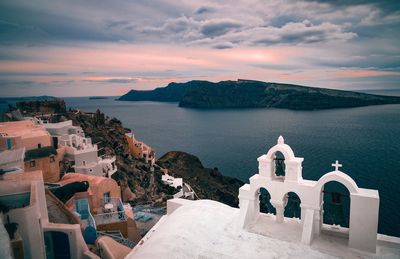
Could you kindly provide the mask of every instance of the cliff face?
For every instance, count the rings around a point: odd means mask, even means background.
[[[209,199],[219,201],[231,206],[238,207],[238,193],[239,189],[244,183],[236,178],[225,176],[220,173],[217,168],[212,169],[210,168],[205,168],[197,157],[184,152],[174,151],[170,151],[157,160],[157,164],[164,168],[168,169],[170,175],[177,177],[182,177],[186,183],[190,185],[200,199]]]
[[[236,81],[223,81],[216,83],[205,81],[192,81],[185,83],[172,83],[164,88],[158,88],[152,91],[131,91],[127,94],[121,97],[120,100],[128,100],[135,101],[139,100],[160,101],[179,101],[179,107],[198,108],[266,108],[270,107],[291,109],[298,110],[306,110],[338,108],[368,106],[369,105],[391,104],[400,103],[400,97],[381,96],[355,92],[328,89],[276,83],[271,83],[249,80],[240,80]]]

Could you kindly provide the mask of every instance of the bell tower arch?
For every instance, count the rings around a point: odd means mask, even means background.
[[[281,135],[277,140],[277,144],[270,149],[267,154],[261,156],[257,159],[259,163],[259,175],[273,181],[287,181],[298,182],[302,180],[302,166],[303,158],[295,157],[293,150],[288,145],[284,143],[284,139]],[[279,168],[280,164],[278,163],[284,163],[284,177],[277,175],[277,169],[281,170],[283,168]],[[283,161],[281,157],[277,159],[277,153],[281,153],[283,156]]]

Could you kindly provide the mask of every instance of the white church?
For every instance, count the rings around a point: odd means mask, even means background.
[[[400,258],[400,238],[378,234],[379,194],[377,190],[359,188],[352,178],[340,170],[342,166],[337,160],[333,165],[333,171],[326,173],[317,181],[303,179],[302,172],[303,158],[296,157],[290,146],[286,144],[281,135],[276,144],[265,154],[258,158],[259,171],[249,179],[249,183],[242,186],[239,190],[239,210],[215,201],[205,200],[192,201],[181,199],[168,200],[167,212],[130,253],[126,258],[282,258],[333,258],[337,257],[346,258]],[[331,182],[339,183],[348,191],[349,207],[347,226],[324,223],[324,187]],[[298,205],[300,211],[296,217],[285,217],[285,208],[293,197],[297,197],[293,204]],[[263,188],[267,195],[271,209],[266,213],[260,211],[260,192]],[[338,193],[331,193],[333,199],[339,204],[340,200]]]

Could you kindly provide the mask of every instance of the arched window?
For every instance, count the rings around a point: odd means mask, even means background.
[[[348,189],[342,184],[338,182],[334,181],[329,182],[325,183],[322,189],[323,201],[323,223],[330,225],[339,225],[343,227],[349,227],[350,213],[350,194]]]
[[[274,173],[277,178],[283,178],[284,180],[285,174],[285,169],[286,171],[285,164],[285,159],[284,155],[280,152],[279,151],[275,153],[273,158],[274,162]]]
[[[269,213],[276,214],[276,209],[274,208],[270,202],[271,197],[269,192],[264,188],[260,188],[259,192],[260,210],[261,213]]]
[[[301,201],[299,197],[296,193],[292,192],[286,193],[283,199],[285,207],[284,212],[284,216],[290,218],[301,218],[301,206],[300,208]]]

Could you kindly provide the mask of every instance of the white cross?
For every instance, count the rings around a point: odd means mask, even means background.
[[[342,164],[339,164],[338,160],[335,160],[337,161],[333,164],[332,165],[334,168],[335,166],[335,171],[338,171],[339,167],[342,167]]]

